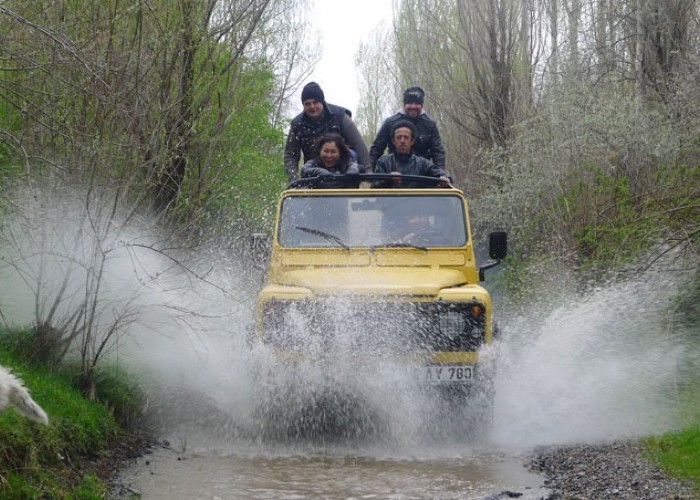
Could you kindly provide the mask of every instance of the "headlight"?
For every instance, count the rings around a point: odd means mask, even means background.
[[[462,303],[442,304],[438,309],[438,319],[437,324],[439,331],[437,348],[448,350],[477,350],[485,341],[485,307],[476,301],[471,303]]]
[[[440,333],[448,338],[452,339],[464,334],[467,324],[464,314],[462,312],[455,310],[449,310],[440,313],[438,318]]]

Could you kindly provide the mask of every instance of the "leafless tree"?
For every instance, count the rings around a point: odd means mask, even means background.
[[[530,220],[548,220],[551,225],[541,232],[531,224],[518,240],[533,247],[553,236],[562,254],[572,255],[578,238],[591,227],[605,224],[606,216],[613,217],[604,203],[619,203],[619,199],[597,193],[596,174],[624,187],[641,213],[647,208],[640,201],[652,195],[657,177],[671,169],[676,154],[697,158],[697,148],[692,145],[700,124],[697,101],[698,70],[691,50],[698,50],[698,3],[693,0],[650,2],[643,0],[539,0],[516,2],[444,1],[416,2],[402,1],[396,21],[397,62],[400,73],[399,82],[418,81],[427,86],[432,111],[437,117],[448,146],[448,162],[474,193],[483,195],[490,214],[511,213],[510,228],[527,213]],[[579,192],[582,213],[563,212],[559,201]],[[678,240],[690,245],[694,225],[686,223]],[[679,198],[669,195],[667,203],[682,203]],[[677,192],[687,192],[666,177]],[[687,183],[692,170],[682,175]]]
[[[430,111],[437,119],[446,145],[451,171],[475,189],[477,185],[474,181],[480,178],[479,186],[488,181],[488,174],[480,168],[480,150],[495,147],[504,152],[519,115],[526,116],[531,105],[535,62],[541,55],[543,40],[532,30],[541,22],[535,3],[530,1],[488,1],[458,2],[443,0],[435,0],[428,2],[402,1],[396,20],[397,56],[401,83],[416,82],[424,85],[428,94]]]
[[[398,77],[394,62],[389,56],[392,52],[393,41],[385,26],[380,25],[367,42],[361,44],[356,57],[356,65],[359,69],[359,84],[361,99],[358,108],[356,120],[359,129],[363,134],[367,142],[371,144],[384,119],[394,112],[400,104],[397,97]]]

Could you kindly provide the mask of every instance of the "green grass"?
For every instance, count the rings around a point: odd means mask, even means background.
[[[11,369],[13,373],[24,381],[32,396],[44,409],[49,416],[50,424],[46,426],[32,422],[16,413],[12,408],[0,414],[0,499],[36,498],[63,498],[80,499],[105,498],[107,491],[106,481],[113,470],[114,462],[111,449],[128,438],[128,433],[114,415],[125,414],[118,401],[126,400],[131,387],[127,382],[120,387],[117,382],[119,375],[106,371],[103,378],[107,381],[105,393],[114,395],[104,403],[87,400],[75,386],[69,375],[64,371],[49,372],[46,368],[28,363],[25,359],[2,342],[8,338],[0,330],[0,364]],[[133,401],[139,401],[139,393],[134,393]],[[131,416],[132,407],[127,410]]]
[[[681,413],[682,420],[688,424],[681,430],[647,438],[645,441],[650,458],[662,468],[670,474],[693,484],[700,497],[700,383],[685,390],[682,394],[683,407]]]
[[[700,495],[700,423],[680,431],[646,439],[651,458],[662,468],[675,477],[692,483]]]

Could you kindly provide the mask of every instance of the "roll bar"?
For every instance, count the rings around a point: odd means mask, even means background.
[[[338,184],[345,188],[357,188],[360,182],[371,182],[392,181],[398,177],[403,181],[415,183],[422,188],[440,187],[444,180],[436,177],[383,173],[363,173],[359,174],[331,174],[314,177],[307,177],[298,179],[292,182],[288,185],[288,189],[311,188],[338,188]],[[456,188],[451,182],[447,182],[447,187]]]

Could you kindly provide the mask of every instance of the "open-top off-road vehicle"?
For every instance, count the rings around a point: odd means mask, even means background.
[[[506,234],[501,232],[490,233],[489,256],[496,261],[479,268],[472,238],[467,201],[462,191],[454,187],[440,187],[437,179],[403,176],[398,187],[378,188],[369,186],[395,182],[391,174],[364,174],[346,181],[360,187],[324,189],[324,178],[302,179],[283,192],[278,204],[266,282],[259,296],[254,341],[267,347],[282,364],[323,364],[329,378],[338,366],[354,366],[358,372],[384,366],[400,367],[406,383],[422,386],[430,391],[468,395],[476,388],[491,384],[480,364],[480,350],[494,339],[492,302],[488,291],[480,285],[484,271],[506,256]],[[426,187],[400,188],[407,184]],[[339,177],[333,176],[332,182],[338,186]]]

